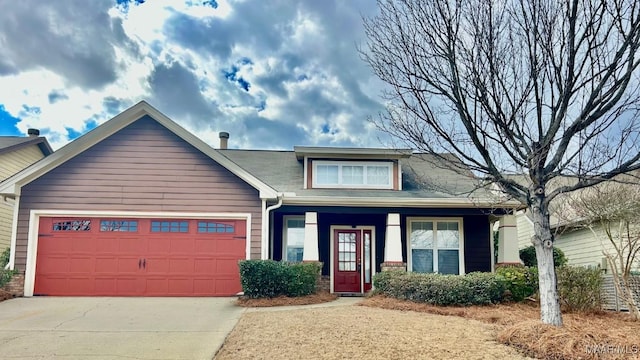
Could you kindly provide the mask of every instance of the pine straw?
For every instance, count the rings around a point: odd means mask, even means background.
[[[539,320],[539,307],[529,304],[505,304],[489,306],[441,307],[404,301],[379,296],[375,296],[362,301],[360,305],[407,311],[413,311],[462,317],[498,325],[497,341],[504,344],[514,347],[527,356],[548,359],[621,359],[640,358],[640,323],[631,320],[628,314],[610,312],[588,313],[573,313],[563,314],[564,326],[560,328],[542,324]]]
[[[236,303],[238,306],[247,307],[267,307],[282,306],[305,305],[323,303],[333,301],[337,299],[337,295],[326,292],[321,292],[311,295],[299,297],[291,297],[281,296],[273,298],[264,298],[254,299],[243,297],[239,298]]]

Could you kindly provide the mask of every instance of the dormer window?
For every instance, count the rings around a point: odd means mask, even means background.
[[[312,183],[314,188],[362,188],[393,189],[393,162],[367,162],[343,161],[315,160],[313,163],[313,181]]]

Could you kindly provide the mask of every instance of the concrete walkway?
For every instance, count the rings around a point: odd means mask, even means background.
[[[111,298],[89,297],[36,297],[32,298],[19,298],[0,302],[0,347],[3,359],[211,359],[235,325],[245,309],[235,306],[233,298]]]
[[[344,306],[348,306],[356,304],[364,299],[363,297],[339,297],[335,300],[330,302],[321,303],[317,304],[304,305],[284,306],[266,307],[262,307],[246,308],[245,312],[253,312],[276,311],[283,311],[303,309],[323,308],[327,307]]]

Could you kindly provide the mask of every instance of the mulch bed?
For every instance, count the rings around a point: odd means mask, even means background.
[[[283,296],[272,298],[265,298],[253,299],[245,297],[241,297],[237,300],[236,305],[244,307],[264,307],[285,306],[306,305],[322,303],[333,301],[337,299],[337,295],[326,292],[320,292],[320,293],[299,297],[289,297]]]
[[[504,304],[489,306],[441,307],[398,300],[381,296],[374,296],[364,300],[359,305],[406,311],[413,311],[467,318],[497,325],[499,329],[497,333],[497,341],[516,348],[527,356],[548,359],[623,359],[640,358],[640,322],[633,321],[628,314],[604,311],[593,313],[563,313],[564,327],[556,327],[542,324],[539,319],[540,315],[539,306],[532,304]]]

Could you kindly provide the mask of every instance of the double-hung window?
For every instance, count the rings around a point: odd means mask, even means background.
[[[410,266],[411,271],[427,273],[435,272],[445,274],[464,274],[462,224],[462,220],[436,219],[410,219],[408,224],[409,230],[409,257],[408,261]]]
[[[305,219],[304,216],[284,216],[283,239],[283,260],[291,262],[301,262],[303,258],[304,236]]]
[[[349,188],[364,188],[387,189],[393,189],[392,175],[393,171],[393,164],[390,162],[367,162],[345,161],[335,161],[317,160],[313,162],[313,187],[320,188],[338,188],[342,187]]]

